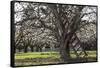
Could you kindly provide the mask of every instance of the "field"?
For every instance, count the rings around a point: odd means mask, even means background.
[[[51,51],[49,52],[35,52],[21,53],[16,53],[15,56],[15,65],[18,66],[32,65],[36,65],[45,64],[57,64],[62,62],[60,58],[59,52],[55,52]],[[87,51],[88,55],[88,58],[96,58],[96,51]],[[72,51],[71,53],[71,57],[74,58],[75,58],[75,55]]]

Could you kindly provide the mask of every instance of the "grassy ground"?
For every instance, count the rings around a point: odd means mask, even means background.
[[[16,53],[15,55],[15,59],[19,59],[32,58],[49,58],[47,57],[59,58],[60,56],[58,52],[29,52],[27,53]]]
[[[21,53],[16,53],[15,56],[15,65],[18,66],[30,65],[34,65],[47,64],[56,64],[61,62],[60,56],[58,52],[54,52],[50,51],[51,52],[35,52]],[[87,51],[89,59],[91,57],[92,58],[96,58],[96,51]],[[71,57],[74,58],[76,57],[74,53],[72,51],[71,53]]]

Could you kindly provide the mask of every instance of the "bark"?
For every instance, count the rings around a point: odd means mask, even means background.
[[[70,43],[69,43],[72,36],[72,34],[68,35],[65,39],[65,36],[63,36],[61,40],[60,51],[61,57],[65,63],[67,60],[67,62],[70,61],[70,46],[69,48]]]
[[[40,52],[42,52],[42,48],[40,46]]]
[[[68,60],[70,57],[69,46],[68,42],[69,38],[65,41],[65,37],[64,39],[65,35],[64,37],[65,31],[65,30],[64,26],[61,21],[60,17],[60,13],[59,12],[61,12],[59,8],[59,11],[58,13],[57,10],[56,10],[54,5],[51,6],[50,4],[49,7],[53,10],[54,14],[56,17],[57,21],[56,26],[57,24],[58,31],[60,31],[60,33],[58,32],[60,40],[59,38],[58,41],[60,41],[60,49],[61,59],[64,61],[68,61]],[[61,6],[59,6],[60,7],[61,9]]]
[[[19,49],[19,52],[21,52],[21,48],[17,48]]]
[[[34,48],[35,47],[31,46],[31,52],[34,52]]]
[[[39,52],[39,48],[40,49],[37,45],[36,50],[36,52]]]
[[[28,46],[25,46],[24,51],[24,53],[27,53],[28,52],[27,47]]]

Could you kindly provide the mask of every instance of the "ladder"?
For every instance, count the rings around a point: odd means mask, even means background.
[[[88,56],[87,52],[86,52],[83,44],[81,44],[81,42],[77,36],[78,35],[74,34],[70,42],[71,45],[69,46],[73,49],[75,56],[76,54],[76,58],[79,59],[81,58],[86,59],[87,55]]]

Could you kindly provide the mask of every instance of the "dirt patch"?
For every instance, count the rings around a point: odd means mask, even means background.
[[[47,57],[49,58],[32,58],[20,59],[16,59],[15,62],[16,67],[17,66],[21,65],[19,66],[24,65],[30,64],[34,65],[47,64],[54,64],[61,63],[61,59],[57,58]]]

